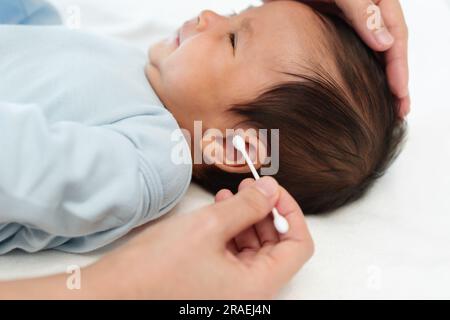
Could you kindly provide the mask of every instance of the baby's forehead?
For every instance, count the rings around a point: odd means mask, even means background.
[[[252,9],[242,13],[242,18],[250,19],[254,32],[253,46],[249,50],[249,59],[260,57],[260,63],[264,63],[268,67],[286,70],[291,70],[293,65],[310,65],[313,61],[326,59],[330,53],[325,47],[326,40],[324,24],[319,14],[308,6],[292,1],[275,1],[257,8]]]
[[[293,1],[274,1],[258,7],[250,7],[239,14],[241,20],[249,19],[260,28],[265,26],[275,31],[281,31],[285,33],[294,32],[301,35],[308,35],[313,37],[322,32],[323,25],[321,16],[316,10],[305,4]]]

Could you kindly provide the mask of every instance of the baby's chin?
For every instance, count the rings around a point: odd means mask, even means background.
[[[158,42],[150,46],[148,54],[149,56],[149,63],[157,67],[178,48],[179,45],[177,37],[171,37]]]

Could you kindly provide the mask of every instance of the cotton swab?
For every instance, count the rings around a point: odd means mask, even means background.
[[[236,149],[242,154],[250,169],[255,179],[256,180],[261,179],[257,171],[246,150],[246,145],[244,139],[240,136],[236,135],[233,139],[233,144]],[[289,231],[289,224],[287,220],[278,212],[277,208],[273,208],[272,210],[274,221],[274,225],[276,229],[279,233],[284,234]]]

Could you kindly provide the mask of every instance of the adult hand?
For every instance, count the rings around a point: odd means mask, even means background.
[[[386,71],[391,90],[398,100],[400,109],[399,116],[403,118],[407,116],[410,111],[410,98],[408,86],[409,79],[408,56],[408,30],[399,0],[296,0],[319,8],[325,5],[337,6],[343,14],[346,19],[354,28],[369,47],[378,52],[384,52],[386,64]],[[370,28],[368,24],[368,20],[379,14],[381,24],[375,28]],[[277,1],[275,0],[265,0],[264,2]]]
[[[216,195],[216,204],[199,210],[193,214],[170,218],[150,227],[124,247],[93,266],[90,272],[104,277],[101,283],[109,283],[114,280],[124,298],[193,299],[237,299],[270,298],[274,296],[310,258],[313,253],[313,242],[304,219],[301,209],[292,197],[271,178],[266,177],[256,182],[248,179],[241,184],[239,193],[235,196],[228,190],[223,190]],[[270,213],[275,205],[290,223],[290,229],[287,234],[279,236],[274,227]]]
[[[239,193],[234,196],[229,190],[223,190],[217,194],[215,204],[197,211],[190,215],[172,217],[148,227],[128,243],[80,272],[80,290],[67,290],[67,275],[60,275],[43,278],[0,283],[0,298],[30,299],[76,299],[241,299],[272,298],[310,258],[313,253],[313,242],[299,206],[286,190],[279,186],[274,179],[266,177],[256,182],[250,179],[246,180],[241,184]],[[275,205],[291,226],[288,233],[280,236],[275,230],[269,213]]]

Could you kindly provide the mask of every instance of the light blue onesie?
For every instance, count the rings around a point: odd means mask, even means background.
[[[0,255],[17,248],[30,252],[53,248],[69,252],[87,252],[103,246],[124,235],[135,227],[161,216],[173,208],[185,192],[191,179],[192,164],[188,161],[178,165],[172,158],[172,150],[183,149],[185,154],[190,154],[185,139],[172,140],[170,135],[179,128],[175,119],[164,107],[145,77],[146,54],[119,41],[69,30],[61,26],[36,26],[0,25]]]

